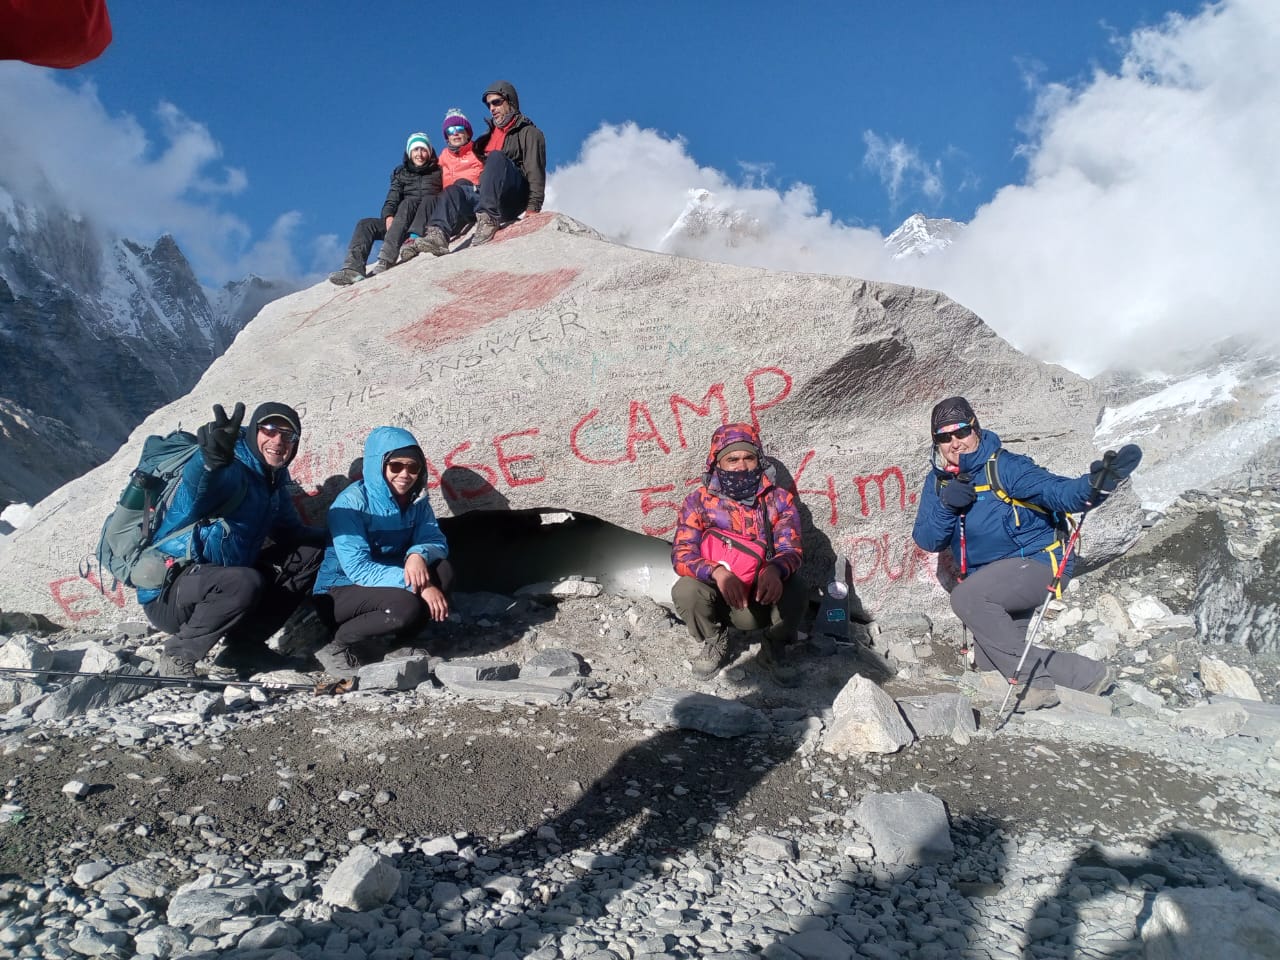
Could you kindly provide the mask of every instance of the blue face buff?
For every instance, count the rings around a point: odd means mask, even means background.
[[[741,502],[749,502],[754,499],[758,491],[763,471],[760,467],[751,470],[739,471],[728,471],[716,466],[715,472],[722,493],[731,499]]]

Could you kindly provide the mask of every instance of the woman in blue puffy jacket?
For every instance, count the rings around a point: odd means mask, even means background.
[[[402,428],[383,426],[372,430],[364,445],[364,477],[342,491],[328,511],[330,539],[313,591],[319,612],[336,630],[333,641],[314,654],[327,671],[338,676],[349,675],[369,657],[368,641],[388,633],[398,638],[411,637],[427,620],[442,621],[450,614],[446,595],[453,575],[447,560],[448,546],[424,489],[426,479],[424,454],[413,435]]]
[[[1094,465],[1095,472],[1073,479],[1052,474],[1026,456],[1002,450],[998,434],[981,428],[973,409],[962,396],[939,401],[931,413],[933,464],[921,493],[912,537],[921,548],[934,553],[949,548],[960,580],[951,593],[951,608],[973,634],[977,666],[983,670],[994,670],[1026,687],[1018,707],[1024,711],[1057,704],[1056,686],[1099,694],[1112,684],[1113,673],[1101,663],[1077,654],[1032,646],[1020,673],[1016,668],[1026,642],[1026,630],[1036,607],[1044,601],[1063,558],[1065,539],[1057,517],[1086,510],[1123,480],[1136,465],[1136,460]],[[987,464],[997,453],[999,486],[1015,503],[999,498],[988,482]],[[1062,583],[1071,572],[1069,558]]]

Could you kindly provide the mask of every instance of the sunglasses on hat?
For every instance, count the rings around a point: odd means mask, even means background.
[[[953,439],[962,440],[967,438],[972,435],[974,428],[969,424],[963,424],[954,430],[938,432],[933,434],[933,440],[935,444],[940,445],[945,444]]]

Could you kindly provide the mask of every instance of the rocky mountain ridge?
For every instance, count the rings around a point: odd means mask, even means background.
[[[142,418],[156,408],[187,392],[265,302],[292,291],[292,286],[251,277],[212,294],[201,285],[172,235],[164,235],[151,246],[111,235],[51,201],[41,204],[18,199],[0,184],[0,388],[4,425],[0,438],[0,501],[34,501],[110,456]],[[59,454],[70,438],[77,439],[64,456]]]

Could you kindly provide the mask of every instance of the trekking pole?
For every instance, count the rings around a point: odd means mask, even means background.
[[[15,675],[22,677],[95,678],[160,686],[169,685],[216,689],[224,689],[229,686],[256,687],[265,690],[306,690],[318,695],[343,693],[355,688],[346,680],[335,683],[318,682],[314,684],[305,684],[270,681],[174,677],[159,675],[110,672],[88,672],[30,668],[0,667],[0,676]]]
[[[960,566],[957,578],[958,583],[963,583],[967,575],[967,560],[966,517],[963,513],[958,516],[959,524],[960,546]],[[960,651],[971,669],[974,664],[968,637],[969,631],[967,625],[962,620],[962,640]],[[947,465],[946,471],[955,477],[959,477],[960,469],[958,465]]]
[[[1048,586],[1048,595],[1040,606],[1027,634],[1027,639],[1013,675],[1008,678],[1009,685],[997,715],[998,721],[995,730],[1000,730],[1004,722],[1003,716],[1006,705],[1018,682],[1017,678],[1033,645],[1049,603],[1057,594],[1069,560],[1088,514],[1087,509],[1071,533],[1064,548],[1062,560],[1055,575]],[[1091,491],[1096,496],[1116,455],[1115,451],[1107,451],[1103,457],[1103,468],[1091,482]]]

